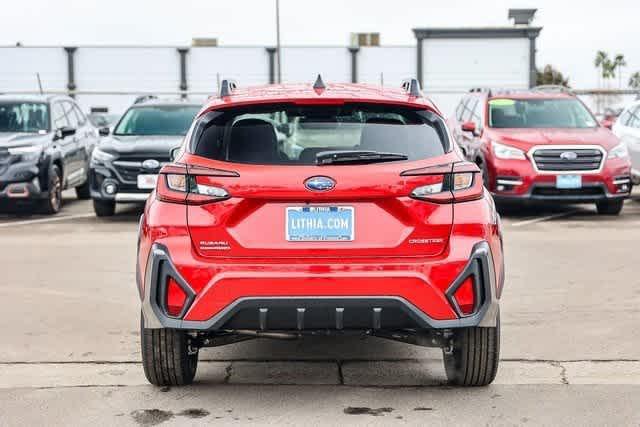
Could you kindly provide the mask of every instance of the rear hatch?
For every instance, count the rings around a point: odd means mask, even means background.
[[[228,171],[234,173],[208,173],[195,177],[197,187],[216,194],[229,194],[226,200],[187,206],[187,218],[193,244],[199,254],[206,257],[253,258],[288,258],[293,259],[327,257],[414,257],[435,256],[443,252],[447,245],[453,222],[453,205],[449,203],[432,203],[408,197],[415,188],[433,183],[439,178],[429,175],[402,176],[403,171],[446,163],[451,164],[456,155],[447,152],[449,144],[444,122],[433,112],[392,106],[355,104],[334,106],[271,105],[234,110],[216,111],[203,115],[195,125],[189,149],[194,155],[184,157],[189,165]]]
[[[197,178],[199,184],[226,189],[232,197],[224,201],[187,207],[188,224],[194,247],[199,254],[208,257],[257,257],[262,258],[285,257],[292,258],[315,257],[432,256],[440,254],[447,245],[453,221],[453,205],[432,203],[413,199],[407,196],[417,187],[428,184],[433,180],[428,176],[403,177],[399,174],[410,167],[396,163],[352,166],[313,167],[240,166],[233,169],[239,173],[238,177],[201,176]],[[335,181],[335,187],[329,191],[315,192],[307,189],[304,182],[319,177]]]

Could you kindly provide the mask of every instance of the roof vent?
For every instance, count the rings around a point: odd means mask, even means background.
[[[313,89],[318,90],[322,90],[326,89],[326,86],[322,79],[322,78],[320,74],[318,74],[316,79],[313,85]]]
[[[227,97],[231,95],[236,89],[237,87],[237,83],[235,80],[227,79],[223,79],[220,85],[220,89],[219,94],[220,98]]]
[[[508,18],[514,20],[514,25],[519,26],[528,26],[533,19],[537,9],[509,9],[508,14]]]
[[[417,97],[421,97],[422,95],[419,81],[417,79],[413,78],[411,79],[404,79],[401,86],[403,90],[405,90],[409,95],[410,96]]]

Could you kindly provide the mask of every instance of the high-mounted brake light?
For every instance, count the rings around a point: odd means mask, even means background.
[[[240,175],[237,172],[214,169],[210,169],[202,167],[191,167],[183,165],[167,165],[161,169],[156,190],[156,196],[158,200],[171,203],[198,205],[216,202],[228,199],[231,195],[223,188],[206,182],[202,182],[203,178],[210,177],[236,177]]]
[[[483,194],[483,183],[479,168],[475,164],[467,162],[462,162],[451,165],[439,165],[425,168],[410,170],[401,173],[402,176],[422,176],[426,182],[422,185],[415,188],[411,193],[412,198],[438,203],[462,202],[480,199]]]

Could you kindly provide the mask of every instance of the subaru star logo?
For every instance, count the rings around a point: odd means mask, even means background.
[[[145,169],[150,170],[154,170],[160,167],[160,162],[154,159],[148,159],[142,162],[142,167]]]
[[[570,151],[566,151],[568,152],[563,152],[560,154],[560,158],[564,160],[572,161],[577,159],[578,156],[577,153]]]
[[[334,188],[335,184],[334,180],[328,177],[320,176],[315,176],[317,177],[312,177],[306,180],[304,184],[307,189],[311,191],[328,191]]]

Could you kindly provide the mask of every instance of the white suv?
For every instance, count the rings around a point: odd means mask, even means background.
[[[614,133],[621,141],[626,143],[628,149],[632,164],[631,174],[633,183],[636,185],[640,184],[640,99],[627,107],[621,114],[613,126],[612,129]]]

